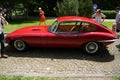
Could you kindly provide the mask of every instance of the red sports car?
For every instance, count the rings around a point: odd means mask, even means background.
[[[88,18],[76,16],[63,16],[65,17],[60,17],[56,19],[56,20],[52,25],[48,26],[49,25],[43,26],[30,26],[19,29],[13,32],[8,34],[6,37],[6,42],[10,45],[12,45],[15,49],[19,51],[23,51],[27,49],[29,48],[27,47],[54,47],[71,48],[82,48],[84,52],[91,54],[93,54],[98,53],[101,49],[102,46],[105,46],[110,44],[114,42],[117,38],[116,34],[111,30],[109,29],[105,26],[99,24],[93,20]]]

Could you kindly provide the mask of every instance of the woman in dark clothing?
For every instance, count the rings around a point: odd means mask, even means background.
[[[1,58],[7,58],[9,56],[5,55],[4,50],[5,47],[4,42],[4,34],[2,28],[5,26],[2,26],[8,24],[8,23],[2,15],[2,8],[0,8],[0,37],[1,49]]]

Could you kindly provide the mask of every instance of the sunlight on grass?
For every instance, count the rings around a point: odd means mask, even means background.
[[[112,29],[112,25],[115,23],[111,21],[110,22],[106,21],[102,24],[104,25],[111,29]]]
[[[39,25],[39,21],[31,21],[33,22],[29,21],[25,21],[23,22],[17,23],[19,22],[13,23],[9,23],[8,27],[7,25],[6,27],[5,25],[4,32],[8,32],[6,33],[10,32],[14,31],[14,30],[28,26]],[[51,25],[53,23],[54,19],[50,19],[52,20],[47,20],[46,23],[47,25]]]

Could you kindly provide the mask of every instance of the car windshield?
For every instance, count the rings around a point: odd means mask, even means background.
[[[57,20],[49,27],[49,32],[54,32],[56,28],[58,23]]]

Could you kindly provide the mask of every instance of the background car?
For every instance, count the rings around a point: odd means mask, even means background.
[[[85,53],[94,54],[99,53],[99,52],[103,46],[106,46],[114,42],[117,38],[116,34],[111,30],[104,26],[100,24],[99,24],[93,20],[88,18],[76,16],[63,16],[65,17],[60,17],[56,19],[56,20],[52,25],[48,26],[30,26],[19,29],[10,33],[6,36],[6,42],[17,50],[19,51],[23,51],[28,49],[28,47],[50,47],[55,48],[53,47],[72,48],[82,48]]]

